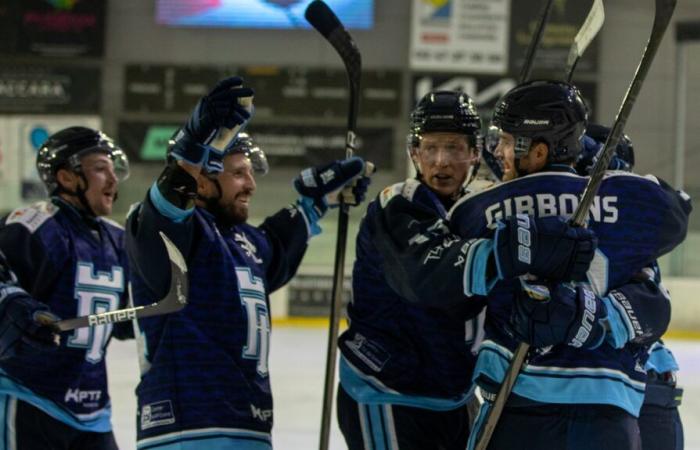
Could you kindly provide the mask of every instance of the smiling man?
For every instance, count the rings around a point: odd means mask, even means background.
[[[128,164],[124,152],[105,133],[76,125],[51,135],[39,150],[36,163],[38,172],[51,198],[13,211],[0,223],[0,249],[6,255],[8,268],[16,274],[16,283],[0,290],[0,409],[10,412],[0,426],[0,448],[113,450],[117,449],[110,423],[111,406],[108,393],[104,356],[110,337],[127,338],[133,336],[131,324],[116,325],[111,324],[79,329],[59,337],[35,319],[37,313],[50,311],[63,319],[127,307],[127,265],[123,229],[102,217],[111,214],[120,181],[128,177]]]
[[[361,201],[370,180],[364,176],[365,162],[357,157],[303,170],[293,183],[301,195],[297,202],[268,217],[259,227],[248,224],[248,210],[256,188],[255,177],[264,175],[268,168],[264,154],[247,135],[241,134],[219,150],[211,145],[210,139],[221,127],[231,129],[243,127],[251,117],[242,99],[252,97],[252,89],[242,86],[241,78],[233,77],[223,81],[198,103],[191,117],[170,143],[166,166],[144,200],[131,214],[127,223],[127,245],[131,262],[134,304],[143,306],[164,295],[169,285],[167,256],[157,236],[158,230],[166,233],[185,255],[189,271],[189,297],[187,307],[173,314],[139,320],[143,349],[141,380],[138,389],[137,448],[153,450],[237,449],[270,450],[273,415],[268,359],[270,331],[269,294],[284,285],[296,272],[311,237],[321,232],[317,222],[327,209],[326,194],[353,182],[350,204]]]

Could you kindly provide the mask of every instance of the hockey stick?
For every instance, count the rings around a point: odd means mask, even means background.
[[[573,44],[568,55],[565,73],[567,82],[570,83],[577,64],[586,49],[597,34],[602,26],[605,18],[604,9],[602,0],[594,0],[590,10],[583,24],[575,36]]]
[[[651,33],[641,60],[638,66],[633,79],[629,86],[610,132],[598,160],[594,166],[578,206],[572,218],[572,223],[578,226],[585,226],[587,217],[595,196],[601,184],[606,170],[612,158],[632,109],[667,28],[675,8],[676,0],[655,0],[655,15]]]
[[[170,260],[171,272],[170,289],[164,298],[157,302],[149,305],[128,308],[53,322],[51,326],[60,331],[68,331],[74,329],[127,321],[179,311],[187,304],[188,291],[187,268],[183,256],[177,248],[164,233],[160,232],[161,237],[165,245]]]
[[[526,82],[530,77],[536,51],[539,44],[543,36],[546,23],[548,22],[551,10],[553,4],[553,0],[546,0],[540,15],[540,19],[537,28],[534,33],[528,46],[523,66],[519,76],[519,84]]]
[[[324,37],[335,49],[344,63],[348,78],[349,90],[349,102],[346,143],[346,157],[351,157],[356,149],[356,127],[359,102],[359,91],[361,68],[361,55],[353,39],[330,8],[323,1],[315,0],[310,3],[305,12],[305,17],[309,23],[321,33]],[[329,443],[330,423],[334,392],[337,349],[337,340],[342,302],[345,254],[349,219],[348,206],[344,202],[341,194],[336,244],[329,331],[327,349],[323,404],[319,445],[319,450],[327,450]]]
[[[522,341],[516,348],[505,375],[491,406],[486,415],[483,430],[474,450],[486,450],[506,404],[530,349],[530,345]],[[602,0],[594,0],[590,10],[574,39],[567,59],[566,72],[567,79],[570,80],[581,56],[603,25],[605,18]],[[585,210],[586,214],[593,198],[593,194]],[[611,152],[607,162],[613,157]],[[613,151],[618,142],[613,145]],[[664,0],[655,0],[659,2]]]

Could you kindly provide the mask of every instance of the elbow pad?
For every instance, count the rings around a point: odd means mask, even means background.
[[[197,189],[197,181],[176,163],[172,162],[166,166],[156,182],[157,187],[162,196],[173,205],[183,210],[191,209],[194,205]]]

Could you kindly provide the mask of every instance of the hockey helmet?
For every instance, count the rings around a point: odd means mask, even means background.
[[[59,187],[56,175],[59,169],[63,168],[71,170],[77,173],[81,173],[81,158],[89,153],[99,152],[107,154],[113,162],[115,174],[121,182],[129,176],[129,168],[127,156],[121,148],[116,145],[112,139],[100,131],[78,126],[74,126],[62,130],[51,135],[40,148],[37,155],[36,163],[37,171],[49,194],[53,195]]]
[[[515,139],[515,156],[517,160],[528,152],[533,142],[544,142],[549,146],[548,163],[570,163],[575,161],[582,149],[582,139],[587,123],[587,108],[576,86],[562,82],[537,80],[518,85],[503,96],[495,107],[492,124],[497,130],[511,134]]]
[[[260,175],[264,175],[268,173],[269,169],[269,165],[264,151],[254,143],[252,138],[249,133],[240,132],[233,144],[226,150],[225,154],[231,154],[240,153],[245,155],[250,160],[254,173]]]
[[[419,147],[421,135],[425,133],[436,132],[452,132],[467,135],[470,146],[475,147],[480,143],[480,137],[481,121],[473,101],[467,94],[456,91],[434,91],[427,94],[420,100],[410,116],[409,144],[413,147]]]

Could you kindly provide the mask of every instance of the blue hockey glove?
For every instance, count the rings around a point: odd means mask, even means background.
[[[219,127],[232,128],[240,126],[239,132],[250,118],[251,114],[243,104],[242,100],[253,96],[253,90],[242,86],[243,80],[239,77],[231,77],[219,82],[212,91],[198,102],[188,121],[174,136],[170,146],[168,156],[178,160],[183,160],[193,165],[203,167],[211,173],[218,173],[222,171],[223,152],[219,151],[208,145],[214,137]]]
[[[5,285],[0,291],[0,360],[10,358],[31,349],[38,350],[53,350],[59,345],[58,334],[49,324],[60,319],[51,313],[47,305],[35,300],[21,288]]]
[[[356,156],[343,160],[338,160],[325,165],[304,169],[293,181],[294,188],[301,196],[297,203],[305,213],[311,225],[312,234],[318,234],[321,230],[316,222],[324,215],[329,206],[325,196],[351,183],[343,194],[343,200],[350,205],[357,205],[364,199],[370,182],[369,174],[365,173],[371,163],[367,163],[361,158]]]
[[[499,279],[509,279],[528,273],[549,281],[586,281],[586,273],[594,256],[597,245],[597,238],[591,229],[570,226],[564,218],[556,216],[540,218],[519,214],[499,221],[494,240],[494,253]]]
[[[586,349],[595,349],[602,343],[606,333],[606,323],[607,311],[602,301],[591,291],[585,287],[566,284],[559,284],[552,286],[524,284],[523,289],[516,299],[512,309],[511,326],[517,339],[538,348],[561,344]]]

